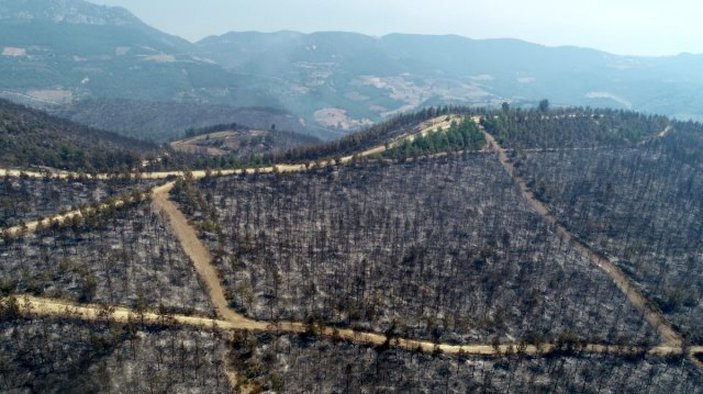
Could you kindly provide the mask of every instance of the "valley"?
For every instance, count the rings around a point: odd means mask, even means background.
[[[703,57],[698,19],[703,7],[691,2],[612,4],[541,2],[321,2],[261,0],[254,2],[101,0],[0,0],[0,393],[353,394],[390,393],[703,394]]]
[[[279,129],[331,141],[395,116],[433,106],[465,106],[499,108],[504,101],[516,108],[531,108],[544,96],[549,96],[556,106],[591,106],[662,114],[682,120],[703,120],[701,56],[688,54],[660,57],[623,56],[586,48],[545,46],[514,39],[473,39],[456,35],[389,34],[378,37],[354,33],[328,31],[305,33],[286,31],[267,33],[233,31],[192,42],[153,28],[123,8],[102,6],[79,0],[37,0],[31,4],[18,0],[6,0],[0,11],[0,97],[37,108],[79,123],[147,141],[165,142],[183,137],[185,130],[232,122],[267,131],[273,123]]]

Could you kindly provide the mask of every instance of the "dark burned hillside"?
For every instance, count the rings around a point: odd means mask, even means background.
[[[190,329],[168,329],[104,322],[82,322],[71,319],[54,319],[29,318],[0,320],[0,359],[2,363],[2,374],[0,378],[0,392],[35,392],[106,393],[111,392],[160,393],[186,392],[197,393],[230,393],[223,364],[223,357],[226,351],[225,341],[215,333]]]
[[[603,115],[591,113],[577,118],[566,116],[531,117],[502,117],[486,122],[488,128],[501,137],[507,145],[516,147],[511,159],[538,198],[545,202],[563,224],[595,249],[609,256],[635,281],[689,340],[694,342],[703,340],[703,321],[699,318],[703,305],[703,242],[703,159],[702,155],[703,126],[696,123],[671,122],[661,117],[650,117],[622,112],[607,112]]]
[[[271,388],[277,392],[354,393],[383,391],[397,393],[626,393],[703,393],[703,379],[691,363],[684,360],[668,360],[659,358],[625,359],[604,355],[568,355],[536,358],[513,355],[501,357],[456,357],[421,354],[393,349],[372,348],[325,340],[311,341],[293,336],[258,335],[245,333],[235,337],[232,344],[234,351],[230,358],[245,377],[256,386]]]
[[[110,198],[114,198],[123,193],[154,186],[154,182],[135,181],[117,178],[101,181],[90,179],[34,179],[27,177],[14,178],[10,177],[0,178],[0,228],[15,226],[25,222],[55,215],[57,213],[73,209]]]
[[[0,164],[4,166],[46,166],[60,169],[90,171],[109,171],[130,170],[140,165],[145,157],[158,154],[157,145],[119,136],[115,134],[86,127],[31,109],[11,103],[5,100],[0,100]]]
[[[627,112],[583,109],[544,111],[489,111],[443,108],[400,116],[351,138],[230,164],[253,166],[246,171],[193,171],[138,179],[36,178],[10,173],[0,183],[0,226],[20,225],[0,232],[0,391],[181,392],[309,392],[662,393],[703,393],[703,284],[702,125]],[[65,220],[28,221],[87,204],[93,207]],[[219,128],[195,132],[193,144],[209,147]],[[173,152],[159,164],[181,163]],[[269,161],[278,166],[253,165]]]
[[[16,239],[6,237],[0,247],[3,263],[0,267],[0,291],[1,295],[14,294],[27,294],[110,305],[125,305],[136,308],[162,309],[184,313],[210,314],[212,308],[188,258],[175,238],[168,232],[168,228],[162,217],[150,208],[148,202],[140,202],[121,209],[112,209],[98,216],[89,216],[63,227],[51,226]]]
[[[652,333],[609,280],[586,260],[562,243],[516,192],[513,184],[493,154],[469,154],[427,161],[416,161],[406,164],[332,168],[297,174],[254,175],[202,181],[199,192],[183,184],[178,190],[185,212],[192,212],[208,235],[207,239],[234,306],[255,318],[266,320],[315,320],[379,332],[395,330],[402,336],[442,340],[460,343],[520,339],[533,343],[572,335],[590,342],[615,343],[642,343],[650,340]]]

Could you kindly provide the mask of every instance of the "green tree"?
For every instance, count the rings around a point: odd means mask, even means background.
[[[538,107],[541,112],[546,112],[548,111],[550,107],[550,103],[549,100],[545,99],[544,99],[539,102],[539,107]]]

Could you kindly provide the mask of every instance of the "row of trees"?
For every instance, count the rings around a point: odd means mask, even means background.
[[[442,152],[449,152],[463,150],[477,150],[481,148],[485,145],[485,137],[471,118],[467,117],[456,123],[455,121],[447,131],[435,130],[425,135],[421,135],[411,140],[406,140],[402,143],[385,151],[383,156],[397,158],[411,157]]]
[[[270,155],[267,159],[273,162],[290,162],[311,161],[353,154],[375,146],[382,145],[393,138],[410,130],[422,122],[440,116],[454,114],[467,115],[485,113],[487,110],[464,107],[454,107],[447,106],[436,108],[432,107],[413,113],[399,115],[361,131],[327,143],[294,148],[287,151]]]
[[[5,177],[0,179],[0,229],[16,225],[20,223],[54,215],[68,210],[86,206],[95,202],[123,196],[127,197],[133,193],[141,193],[140,188],[152,184],[151,182],[115,178],[110,180],[72,179],[56,179],[48,177],[41,179],[34,179],[27,177]]]
[[[665,116],[645,115],[629,111],[581,108],[548,111],[530,110],[511,110],[483,118],[483,124],[487,131],[497,138],[500,144],[507,148],[523,149],[528,148],[562,148],[630,145],[657,134],[666,129],[670,122]]]

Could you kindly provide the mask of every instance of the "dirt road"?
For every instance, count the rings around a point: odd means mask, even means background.
[[[536,356],[556,350],[555,344],[528,345],[504,344],[496,346],[489,344],[473,344],[457,345],[402,338],[387,338],[384,334],[362,332],[323,326],[309,326],[295,322],[272,323],[252,320],[236,312],[229,307],[217,270],[212,263],[212,256],[184,215],[169,198],[169,193],[176,182],[170,182],[152,189],[153,207],[168,218],[170,227],[191,260],[215,307],[219,319],[196,316],[172,315],[164,316],[152,311],[139,312],[121,307],[107,308],[95,305],[78,305],[58,300],[19,296],[20,313],[35,315],[69,317],[86,320],[110,320],[123,323],[139,321],[148,324],[172,324],[222,330],[243,330],[278,333],[302,333],[308,331],[313,335],[329,337],[360,344],[380,346],[384,345],[429,353],[438,351],[450,355],[477,355],[494,356],[511,352],[519,352]],[[517,184],[521,193],[541,216],[556,229],[558,235],[570,243],[581,253],[608,274],[618,287],[653,326],[657,329],[663,340],[662,345],[649,349],[597,344],[589,344],[578,348],[583,352],[622,355],[646,352],[652,355],[663,356],[685,352],[689,358],[702,371],[703,365],[694,355],[703,352],[703,346],[694,346],[684,350],[681,346],[682,340],[656,307],[651,304],[631,280],[614,264],[604,256],[598,254],[568,231],[533,194],[511,164],[505,150],[481,127],[486,136],[489,148],[497,152],[500,162]],[[214,175],[227,175],[256,172],[294,172],[307,170],[309,166],[303,164],[287,165],[283,164],[264,168],[217,171]],[[419,134],[447,128],[451,121],[443,117],[424,125],[418,132],[402,136],[396,143]],[[151,179],[162,179],[172,176],[184,176],[183,172],[165,172],[139,175]],[[359,153],[364,156],[382,153],[386,146],[379,146]],[[62,220],[81,214],[79,210],[55,217]],[[203,178],[208,174],[204,171],[194,171],[193,178]],[[228,371],[229,382],[236,382],[236,372]],[[340,159],[341,163],[352,161],[352,155]],[[16,176],[1,169],[0,176]],[[38,222],[27,226],[28,230],[37,228]],[[322,166],[333,164],[325,161]],[[125,204],[118,201],[118,206]]]
[[[46,226],[52,223],[57,223],[62,224],[77,217],[82,218],[86,213],[97,214],[110,208],[111,207],[120,208],[136,200],[132,197],[128,200],[116,200],[109,204],[105,203],[97,206],[87,208],[83,210],[79,209],[56,215],[38,220],[31,221],[23,224],[4,229],[0,229],[0,234],[4,234],[15,237],[23,234],[35,232],[40,226]],[[148,198],[148,193],[142,193],[139,198],[143,200]],[[156,190],[160,188],[157,187],[151,190]]]
[[[248,319],[234,312],[229,306],[217,272],[212,263],[212,257],[204,244],[198,237],[195,231],[186,218],[169,198],[169,193],[176,182],[171,182],[153,191],[153,206],[155,210],[163,213],[168,218],[171,230],[176,236],[195,268],[202,281],[205,285],[209,296],[219,317],[234,324],[239,328],[256,330],[266,328],[267,323],[259,323]]]
[[[125,175],[108,173],[92,174],[51,169],[44,172],[34,171],[27,171],[16,169],[0,169],[0,177],[15,177],[26,176],[30,178],[41,179],[47,177],[57,179],[80,178],[103,180],[118,178]],[[209,173],[214,176],[224,176],[258,172],[263,173],[268,173],[276,171],[283,172],[297,172],[306,170],[311,166],[308,164],[279,164],[271,166],[241,169],[226,169],[210,171],[202,170],[191,171],[193,178],[198,179],[204,178]],[[451,126],[451,122],[461,120],[460,116],[455,115],[445,116],[437,117],[422,123],[411,132],[402,135],[389,143],[391,147],[399,144],[406,140],[412,140],[418,135],[426,135],[437,130],[446,130]],[[127,174],[130,179],[163,180],[174,177],[185,177],[185,171],[162,171],[160,172],[135,172]],[[352,161],[354,156],[364,157],[382,153],[387,149],[385,144],[365,150],[354,155],[342,157],[339,164],[344,164]],[[318,167],[335,164],[334,160],[318,162]]]
[[[277,324],[241,319],[234,321],[197,316],[175,315],[162,315],[153,311],[140,312],[124,307],[106,307],[98,305],[78,304],[60,300],[21,295],[16,297],[21,315],[70,318],[89,321],[112,321],[120,323],[142,323],[148,325],[177,325],[226,331],[237,330],[278,333],[303,333],[306,328],[302,324],[289,322]],[[490,344],[477,344],[455,345],[410,339],[396,338],[387,339],[385,335],[373,333],[360,332],[349,329],[337,329],[330,327],[315,326],[312,331],[317,335],[365,345],[379,346],[387,343],[388,346],[427,353],[439,352],[450,355],[475,355],[494,356],[518,352],[530,355],[544,354],[557,350],[557,345],[548,343],[538,345],[502,344],[496,347]],[[591,353],[625,355],[645,352],[655,356],[664,356],[681,353],[683,348],[663,345],[648,349],[614,345],[586,344],[576,350],[583,352]],[[703,346],[696,346],[686,349],[689,354],[703,353]]]
[[[518,173],[508,157],[506,152],[497,142],[494,137],[490,134],[477,122],[484,133],[490,147],[497,153],[501,164],[518,186],[521,194],[544,220],[555,228],[558,235],[570,244],[580,253],[586,257],[608,275],[621,291],[635,307],[658,332],[663,340],[662,345],[674,347],[681,346],[682,338],[665,318],[660,310],[646,298],[639,288],[624,272],[605,256],[595,251],[588,245],[579,239],[562,225],[543,203],[535,197],[534,193],[529,188],[526,182]]]

